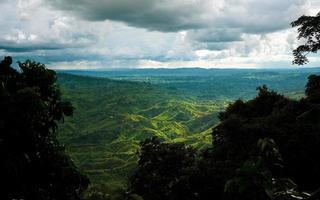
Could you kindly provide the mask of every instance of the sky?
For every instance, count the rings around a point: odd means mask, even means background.
[[[166,68],[189,67],[220,68],[274,68],[292,67],[292,50],[302,42],[296,39],[297,34],[296,30],[290,27],[290,23],[302,15],[315,15],[320,9],[320,0],[0,0],[1,13],[0,18],[0,57],[11,55],[15,61],[29,59],[41,62],[54,69],[100,69],[123,68]],[[313,54],[309,56],[310,63],[306,67],[320,66],[320,55]]]

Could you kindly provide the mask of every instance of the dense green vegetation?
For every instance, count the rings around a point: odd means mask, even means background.
[[[305,88],[305,97],[291,99],[269,89],[264,85],[258,88],[259,94],[254,98],[245,102],[240,99],[229,105],[225,111],[219,114],[220,123],[212,131],[212,146],[196,155],[194,150],[184,144],[174,144],[163,143],[156,138],[148,139],[142,143],[138,169],[132,177],[129,186],[131,195],[130,199],[160,200],[165,199],[189,199],[254,200],[294,200],[298,199],[315,200],[320,199],[319,169],[320,165],[319,153],[320,149],[319,131],[320,127],[320,75],[310,75]],[[305,42],[293,51],[294,59],[293,64],[303,65],[308,62],[307,54],[311,52],[316,53],[320,48],[319,25],[320,13],[316,16],[303,16],[291,24],[298,27],[299,34],[298,39],[304,38]],[[311,194],[303,191],[316,191]]]
[[[318,73],[320,69],[316,68],[305,69],[301,68],[281,69],[216,69],[188,68],[184,68],[180,69],[122,69],[111,71],[63,71],[70,74],[86,76],[110,78],[116,80],[126,80],[138,82],[149,83],[173,90],[177,90],[187,96],[196,97],[201,100],[218,101],[216,100],[226,101],[226,99],[235,100],[239,98],[246,99],[253,98],[256,94],[255,88],[262,85],[266,85],[271,89],[276,90],[282,93],[286,94],[298,92],[303,93],[305,83],[306,83],[308,75]]]
[[[218,70],[217,74],[201,69],[192,69],[193,76],[187,73],[190,69],[180,69],[179,74],[175,74],[175,70],[164,70],[163,74],[156,70],[142,70],[113,72],[107,76],[108,72],[73,71],[72,74],[79,74],[83,76],[58,73],[59,81],[65,99],[72,101],[75,109],[73,118],[67,120],[60,127],[60,140],[67,145],[68,150],[75,162],[84,173],[88,175],[95,186],[90,190],[98,192],[102,190],[108,193],[124,193],[118,188],[124,188],[128,179],[137,167],[139,143],[145,139],[155,136],[168,142],[183,142],[201,150],[209,146],[212,140],[211,136],[212,128],[219,123],[218,113],[226,108],[228,104],[240,97],[247,99],[256,95],[256,85],[267,84],[287,95],[297,99],[303,96],[303,87],[310,72],[316,73],[319,69],[294,70]],[[103,77],[91,77],[99,74]]]
[[[210,144],[211,138],[210,133],[212,128],[217,122],[217,113],[224,108],[223,102],[215,101],[199,101],[193,96],[187,96],[183,93],[175,89],[169,89],[151,84],[126,81],[120,81],[101,78],[83,77],[65,74],[59,74],[59,82],[63,89],[64,99],[72,101],[75,108],[74,117],[66,120],[59,130],[61,134],[59,139],[67,145],[70,153],[81,170],[88,174],[93,182],[112,182],[125,183],[130,174],[136,166],[137,157],[136,153],[140,142],[147,138],[156,136],[169,142],[185,142],[199,148],[202,148]]]
[[[265,86],[259,87],[259,93],[255,98],[248,101],[238,100],[228,106],[226,110],[218,115],[221,122],[214,128],[212,133],[213,139],[211,147],[197,154],[193,149],[182,144],[172,144],[162,143],[157,138],[149,139],[141,144],[141,155],[139,159],[139,166],[130,183],[130,191],[135,197],[136,193],[146,200],[177,199],[203,199],[244,200],[272,200],[319,199],[319,183],[320,175],[319,171],[320,161],[318,153],[320,149],[319,131],[320,113],[320,76],[311,75],[305,90],[306,97],[294,100],[270,90]],[[310,194],[301,191],[310,191],[317,190],[317,192]]]
[[[320,76],[317,69],[295,70],[216,70],[194,69],[122,70],[110,72],[82,71],[69,71],[59,74],[60,89],[56,83],[57,77],[54,71],[46,69],[43,64],[28,60],[19,64],[19,70],[11,69],[12,57],[6,57],[0,64],[0,154],[1,158],[0,173],[1,199],[73,199],[100,200],[104,199],[151,200],[177,199],[192,200],[216,199],[221,200],[320,200],[320,156]],[[307,54],[311,52],[315,53],[320,49],[319,22],[320,14],[314,17],[303,16],[291,24],[298,27],[299,38],[305,38],[306,42],[293,51],[295,64],[301,65],[308,62]],[[76,164],[82,172],[90,177],[91,183],[88,189],[89,179],[77,170]],[[256,96],[253,89],[258,85],[262,85]],[[75,108],[74,118],[64,120],[66,116],[71,116]],[[57,129],[60,122],[66,122],[59,127],[59,139],[57,135]],[[306,86],[301,86],[310,72]],[[281,93],[268,89],[266,84]],[[100,77],[78,76],[83,75],[94,75]],[[64,146],[60,142],[67,145],[68,155]]]
[[[79,172],[72,161],[58,141],[56,135],[57,126],[59,121],[63,120],[65,116],[70,116],[73,110],[70,102],[62,101],[60,92],[56,82],[56,74],[53,70],[49,70],[42,64],[28,60],[19,64],[19,72],[11,68],[12,57],[6,57],[0,64],[0,159],[1,157],[0,166],[0,199],[8,200],[17,199],[35,200],[52,199],[80,199],[81,192],[87,188],[89,180]]]
[[[260,199],[269,198],[262,191],[277,191],[279,196],[290,190],[292,195],[303,196],[292,181],[298,183],[301,189],[314,190],[317,186],[317,154],[312,153],[318,147],[317,132],[317,109],[312,109],[318,103],[318,76],[311,76],[306,92],[307,98],[299,99],[305,95],[296,83],[306,80],[307,74],[288,71],[254,71],[246,70],[233,73],[222,70],[219,78],[213,76],[169,76],[131,77],[127,76],[125,81],[122,77],[100,78],[59,73],[58,76],[64,100],[72,100],[75,111],[73,118],[66,118],[59,128],[59,140],[67,146],[67,150],[81,171],[90,177],[92,183],[84,198],[89,199],[125,199],[127,181],[130,177],[130,198],[139,198],[139,194],[146,199],[205,199],[213,195],[220,198],[255,196]],[[55,178],[47,184],[60,184],[63,180],[66,187],[48,188],[49,193],[17,193],[17,197],[42,195],[69,196],[66,198],[78,198],[80,193],[86,186],[87,180],[77,172],[75,167],[64,153],[64,149],[55,138],[56,123],[63,118],[63,113],[69,116],[72,112],[70,104],[60,101],[59,91],[54,83],[56,75],[51,71],[45,71],[42,64],[28,61],[19,66],[24,70],[21,74],[7,67],[2,72],[12,74],[6,78],[2,76],[4,81],[2,95],[6,94],[5,89],[18,97],[16,104],[11,104],[16,112],[24,112],[21,106],[26,104],[29,97],[19,101],[21,91],[31,86],[17,83],[25,81],[32,86],[30,92],[37,92],[30,96],[34,103],[37,96],[48,102],[25,107],[29,109],[44,109],[42,114],[47,114],[47,109],[52,108],[52,117],[47,116],[50,123],[42,123],[46,118],[39,112],[39,120],[34,113],[38,111],[28,111],[34,115],[21,115],[21,126],[17,126],[19,133],[21,128],[35,134],[38,132],[30,127],[40,127],[39,132],[45,139],[44,151],[56,149],[56,153],[40,165],[42,170],[36,167],[27,172],[23,169],[27,164],[22,160],[34,159],[31,154],[42,151],[33,147],[20,155],[21,168],[14,164],[22,174],[42,173],[46,181],[50,180],[45,169],[62,171],[58,167],[63,167],[64,171],[59,179],[55,173]],[[240,100],[233,102],[235,96],[247,95],[253,96],[256,82],[263,83],[273,83],[274,88],[281,86],[282,91],[297,100],[291,100],[277,93],[268,91],[265,87],[261,87],[256,98],[247,102]],[[279,185],[287,184],[286,190],[270,185],[270,178],[276,180]],[[3,119],[9,115],[4,113],[2,119],[10,124],[17,120],[15,111],[11,118]],[[239,195],[237,187],[243,180],[247,187]],[[287,173],[281,173],[273,166],[281,166]],[[27,190],[31,191],[32,185],[26,182],[20,182],[29,186]],[[306,148],[302,148],[304,139],[308,139]],[[241,86],[238,90],[233,89],[239,82]],[[214,95],[202,95],[215,90]],[[32,116],[35,124],[23,124],[31,121]],[[298,135],[306,130],[310,137],[306,138],[305,133]],[[22,177],[8,178],[19,181]],[[60,163],[53,168],[53,162]],[[9,187],[10,195],[15,194]],[[296,164],[298,159],[303,165]],[[262,173],[264,182],[259,178]],[[302,120],[298,123],[291,120]],[[252,195],[251,191],[259,191]],[[232,80],[225,84],[226,79]],[[5,125],[3,129],[10,130]],[[52,96],[47,100],[46,95]],[[17,95],[14,88],[18,88]],[[5,134],[2,141],[7,138]],[[301,148],[295,149],[299,144]],[[217,127],[220,118],[221,122]],[[7,106],[2,109],[7,110]]]

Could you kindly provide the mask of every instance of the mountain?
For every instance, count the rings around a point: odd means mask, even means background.
[[[144,83],[128,81],[121,81],[102,78],[84,77],[66,74],[59,74],[59,82],[62,88],[65,100],[71,101],[75,109],[74,115],[72,119],[66,119],[65,123],[60,125],[60,140],[68,146],[68,150],[75,161],[82,171],[89,175],[93,182],[106,181],[123,182],[130,174],[136,165],[138,145],[143,140],[152,136],[156,136],[170,142],[178,142],[183,141],[200,148],[209,144],[211,128],[217,123],[217,113],[223,109],[223,106],[213,101],[200,101],[191,96],[187,96],[175,89],[170,89],[148,83]]]
[[[62,89],[64,99],[72,102],[75,109],[73,118],[67,119],[59,128],[59,140],[65,144],[71,156],[82,171],[88,175],[93,183],[106,182],[117,184],[124,184],[135,168],[138,158],[137,153],[140,141],[150,137],[156,136],[168,142],[185,142],[200,149],[211,144],[211,130],[219,121],[217,117],[219,112],[223,110],[228,104],[238,98],[247,99],[255,96],[257,86],[265,84],[269,87],[292,97],[299,97],[303,95],[304,85],[310,73],[318,73],[320,69],[291,70],[287,69],[277,70],[238,70],[223,69],[210,70],[193,68],[195,69],[157,69],[101,71],[58,71],[58,81]]]

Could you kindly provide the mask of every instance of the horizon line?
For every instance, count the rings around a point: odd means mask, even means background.
[[[293,66],[289,67],[240,67],[191,67],[169,67],[171,68],[163,67],[120,67],[100,68],[74,68],[70,69],[66,68],[49,68],[56,71],[102,71],[100,72],[107,71],[114,71],[135,70],[186,70],[190,69],[211,70],[292,70],[300,70],[315,69],[319,69],[320,67],[320,66],[311,66],[306,67],[300,66]]]

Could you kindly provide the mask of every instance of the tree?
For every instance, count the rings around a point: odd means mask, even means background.
[[[181,178],[193,164],[195,160],[195,150],[181,143],[172,143],[174,144],[162,143],[158,138],[154,137],[149,139],[148,139],[141,143],[141,149],[138,169],[131,179],[130,186],[131,193],[141,195],[144,200],[183,199],[187,196],[187,191],[179,187],[186,184],[180,184]]]
[[[309,100],[313,102],[314,103],[320,103],[320,76],[314,75],[310,75],[308,78],[308,82],[306,86],[305,93]]]
[[[316,53],[320,48],[320,13],[319,13],[315,16],[302,16],[295,21],[291,23],[292,27],[298,27],[298,39],[302,39],[303,38],[306,40],[304,44],[297,47],[293,52],[294,57],[293,64],[302,65],[303,65],[309,62],[308,61],[307,56],[309,52]]]
[[[60,145],[56,137],[57,124],[65,118],[63,117],[72,115],[73,109],[71,103],[62,101],[58,85],[56,83],[57,77],[54,71],[45,68],[45,65],[29,60],[18,64],[20,68],[19,72],[10,67],[12,61],[11,57],[6,57],[0,64],[0,160],[0,183],[1,190],[0,195],[0,199],[23,199],[38,200],[46,199],[50,200],[61,199],[79,199],[81,192],[88,186],[88,179],[78,171],[72,161],[65,152],[64,146]]]
[[[223,200],[294,200],[298,199],[313,200],[320,199],[320,171],[320,159],[319,155],[320,149],[320,75],[310,75],[305,90],[305,97],[298,100],[290,99],[276,92],[268,90],[266,86],[258,87],[258,96],[248,101],[238,100],[228,106],[226,110],[218,115],[221,121],[212,131],[212,146],[196,156],[189,162],[185,162],[188,154],[187,147],[174,148],[176,144],[161,144],[155,140],[147,140],[142,146],[142,152],[140,156],[139,167],[131,182],[133,191],[146,199],[171,199],[204,200],[214,199]],[[299,39],[306,38],[306,43],[294,50],[294,64],[302,65],[308,62],[306,55],[310,52],[316,53],[320,48],[320,12],[316,17],[304,16],[292,23],[292,27],[298,27]],[[301,192],[303,190],[309,191],[316,190],[313,194]]]
[[[154,139],[145,141],[142,146],[138,170],[131,180],[131,190],[146,199],[166,199],[207,200],[211,199],[230,200],[270,199],[281,200],[305,199],[306,195],[299,191],[304,190],[311,191],[320,187],[320,171],[320,161],[318,153],[320,149],[319,131],[320,127],[320,112],[318,99],[320,87],[319,81],[320,76],[311,75],[306,86],[306,97],[299,100],[290,99],[276,92],[268,90],[266,86],[258,87],[258,96],[248,101],[237,100],[224,111],[220,113],[220,124],[214,128],[212,134],[213,138],[212,147],[205,150],[195,155],[190,153],[187,147],[181,144],[172,144],[162,143]]]

